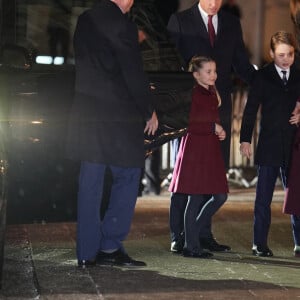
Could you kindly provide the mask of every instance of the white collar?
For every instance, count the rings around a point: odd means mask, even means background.
[[[202,8],[199,2],[198,7],[199,10],[201,15],[207,29],[208,19],[208,15]],[[218,14],[214,14],[216,15],[213,15],[212,20],[213,25],[215,29],[215,32],[217,32],[218,26]]]
[[[286,76],[288,80],[290,73],[290,68],[289,68],[285,70],[279,67],[274,63],[276,69],[281,79],[283,75],[282,71],[286,71]]]

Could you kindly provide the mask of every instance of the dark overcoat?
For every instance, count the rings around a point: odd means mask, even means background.
[[[102,0],[97,2],[93,8],[79,16],[74,38],[75,63],[76,69],[75,97],[70,119],[67,149],[68,158],[113,165],[121,167],[144,167],[144,136],[143,132],[146,121],[151,118],[153,110],[152,100],[147,77],[144,73],[138,40],[137,28],[120,9],[116,4],[109,0]]]
[[[177,156],[169,191],[173,192],[189,194],[207,194],[228,193],[228,189],[224,162],[221,151],[220,142],[214,131],[214,123],[220,123],[218,108],[218,100],[214,90],[208,90],[199,85],[193,89],[192,96],[192,101],[187,134],[182,138],[179,151]]]
[[[240,135],[240,142],[247,142],[251,143],[253,131],[259,108],[261,108],[261,117],[259,135],[254,162],[258,165],[284,167],[288,167],[290,158],[291,147],[295,132],[296,126],[289,123],[292,111],[294,110],[299,93],[300,73],[293,65],[290,70],[290,74],[287,85],[284,84],[275,67],[274,63],[271,63],[259,70],[250,91],[244,111],[243,116]]]
[[[288,214],[300,216],[300,127],[299,127],[296,134],[292,148],[292,155],[289,174],[288,179],[287,188],[283,208],[283,212]]]

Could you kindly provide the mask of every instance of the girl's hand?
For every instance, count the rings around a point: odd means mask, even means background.
[[[224,140],[226,137],[226,133],[222,126],[216,123],[215,126],[215,134],[218,136],[219,140]]]

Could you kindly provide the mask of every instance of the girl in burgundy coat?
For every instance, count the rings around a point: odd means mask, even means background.
[[[283,208],[283,212],[294,216],[291,218],[293,231],[294,242],[295,244],[294,253],[296,257],[300,257],[300,233],[299,222],[293,222],[296,218],[300,219],[300,127],[299,127],[295,136],[292,151],[292,156],[291,160],[286,193]],[[300,98],[299,98],[295,109],[292,114],[290,121],[291,124],[297,124],[299,126],[300,120]]]
[[[172,179],[169,190],[174,193],[187,194],[188,198],[184,219],[185,235],[185,243],[183,251],[184,256],[189,257],[206,258],[213,255],[209,252],[205,252],[202,247],[199,240],[199,234],[201,227],[205,223],[206,219],[211,218],[216,211],[214,203],[216,198],[220,202],[224,203],[227,198],[228,188],[225,168],[220,145],[220,140],[225,140],[226,134],[220,123],[218,108],[220,104],[220,100],[214,87],[217,76],[216,71],[216,64],[211,58],[198,56],[193,58],[190,64],[190,69],[197,83],[192,92],[192,101],[188,127],[186,135],[182,138],[173,173]],[[213,195],[211,199],[207,202],[205,195]]]

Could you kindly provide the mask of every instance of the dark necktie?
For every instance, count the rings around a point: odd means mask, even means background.
[[[211,46],[213,47],[215,38],[216,36],[214,27],[212,21],[213,15],[208,15],[208,32]]]
[[[288,81],[286,76],[287,72],[288,71],[283,70],[281,71],[283,75],[282,76],[282,80],[284,84],[285,85],[286,85]]]

